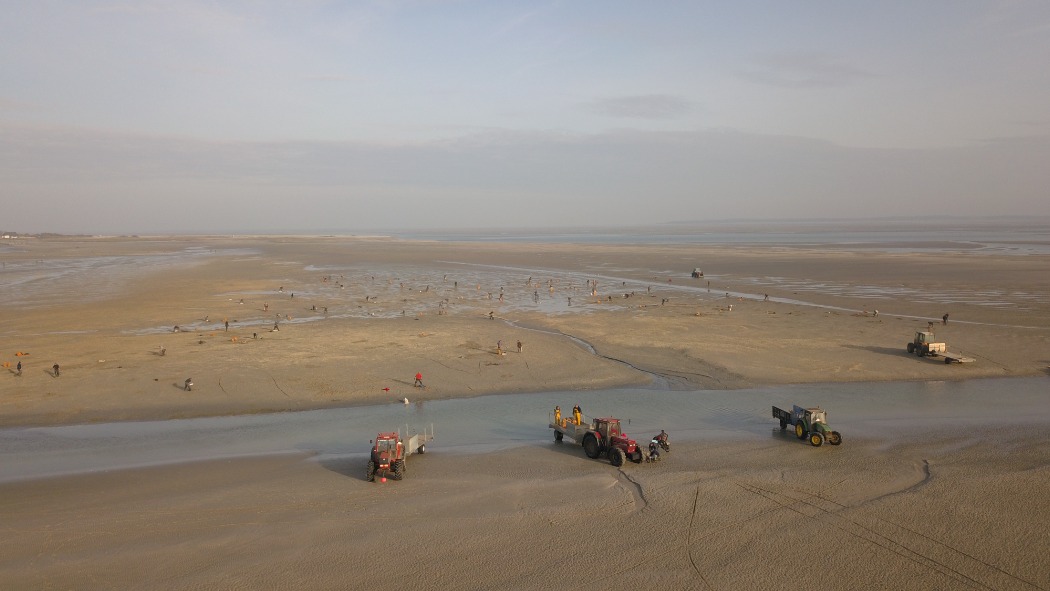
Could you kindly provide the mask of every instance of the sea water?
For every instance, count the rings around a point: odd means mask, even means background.
[[[772,418],[771,407],[819,406],[827,411],[830,426],[842,433],[845,440],[902,436],[917,429],[928,431],[1028,425],[1050,426],[1050,377],[946,381],[791,385],[727,391],[675,391],[635,388],[589,391],[529,393],[269,414],[145,422],[0,429],[0,482],[185,462],[286,453],[307,453],[318,459],[367,457],[369,442],[378,432],[400,430],[405,436],[433,426],[436,436],[427,453],[486,453],[515,447],[553,445],[553,431],[548,427],[556,404],[566,416],[578,403],[586,416],[613,416],[621,419],[624,432],[643,443],[665,429],[674,443],[699,444],[712,438],[750,440],[781,436],[778,422]]]

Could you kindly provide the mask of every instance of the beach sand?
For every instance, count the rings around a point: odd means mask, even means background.
[[[0,382],[0,426],[11,427],[268,412],[503,393],[605,388],[653,383],[679,389],[733,389],[767,384],[907,380],[940,380],[1045,375],[1050,359],[1050,276],[1046,257],[858,248],[425,243],[373,238],[299,237],[25,239],[3,253],[7,308],[0,338],[0,357],[10,365]],[[615,468],[585,458],[575,446],[542,446],[473,456],[428,454],[402,483],[366,484],[360,460],[317,462],[306,456],[228,460],[1,484],[0,588],[371,588],[379,582],[452,589],[555,589],[616,585],[626,588],[784,588],[807,576],[833,588],[1050,589],[1047,441],[1045,428],[928,433],[850,441],[830,453],[776,440],[683,444],[662,464]],[[938,338],[977,362],[953,365],[904,353],[905,343],[932,322]],[[93,260],[94,271],[78,271],[69,261]],[[688,277],[694,266],[706,271],[703,279]],[[411,386],[417,370],[427,387]]]

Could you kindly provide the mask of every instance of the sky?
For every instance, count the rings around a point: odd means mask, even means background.
[[[1050,3],[1043,0],[809,0],[524,2],[452,0],[353,1],[299,0],[0,0],[0,231],[96,234],[217,233],[305,233],[608,226],[737,219],[781,220],[897,217],[1050,215]]]

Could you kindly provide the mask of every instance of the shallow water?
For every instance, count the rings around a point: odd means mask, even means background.
[[[60,475],[223,458],[297,452],[317,454],[317,458],[366,456],[370,440],[379,431],[399,429],[410,434],[432,424],[437,436],[427,453],[479,453],[521,446],[551,445],[553,437],[548,425],[555,404],[567,414],[574,404],[580,404],[586,415],[618,416],[628,434],[643,442],[664,428],[671,435],[672,444],[699,445],[711,438],[753,440],[773,437],[787,444],[799,444],[792,435],[783,434],[771,416],[771,405],[789,408],[793,404],[824,407],[831,427],[841,432],[846,446],[853,439],[882,439],[909,437],[909,432],[969,429],[977,426],[1050,425],[1050,380],[1043,377],[942,382],[865,383],[780,386],[745,390],[691,392],[636,389],[481,396],[475,398],[258,415],[151,422],[134,422],[0,430],[0,482]]]

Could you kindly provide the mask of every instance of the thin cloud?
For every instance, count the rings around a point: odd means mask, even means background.
[[[848,86],[860,80],[873,77],[871,73],[819,53],[794,52],[756,56],[747,68],[739,73],[742,78],[760,84],[785,88],[812,88]]]
[[[589,112],[612,117],[654,120],[679,118],[689,113],[693,109],[690,101],[675,96],[662,94],[623,96],[595,100],[584,106]]]

